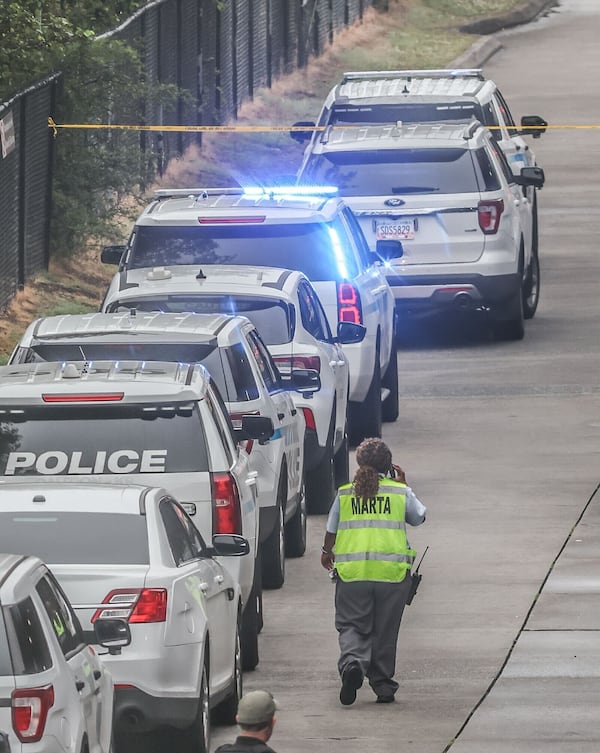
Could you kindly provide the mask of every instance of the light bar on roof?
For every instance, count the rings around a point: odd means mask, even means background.
[[[243,198],[254,199],[269,199],[276,198],[290,200],[301,198],[319,197],[328,196],[334,196],[338,194],[338,188],[333,186],[317,185],[312,186],[304,185],[294,185],[292,186],[275,186],[271,187],[263,186],[249,186],[244,189]]]

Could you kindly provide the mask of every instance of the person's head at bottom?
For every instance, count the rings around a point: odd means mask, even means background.
[[[380,474],[387,474],[392,468],[392,454],[385,442],[378,438],[367,438],[361,442],[356,451],[356,460],[359,467],[356,472],[353,481],[355,491],[358,496],[370,498],[376,495],[378,490]]]
[[[254,737],[265,742],[271,738],[276,720],[275,713],[277,706],[275,700],[270,692],[263,690],[254,690],[245,694],[239,702],[236,720],[241,729],[241,735],[247,737]]]

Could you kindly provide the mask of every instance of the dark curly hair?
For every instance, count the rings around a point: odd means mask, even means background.
[[[367,438],[361,442],[356,451],[356,457],[359,467],[353,479],[354,492],[359,496],[369,498],[377,495],[379,484],[379,473],[384,474],[389,471],[392,461],[392,454],[387,445],[380,438]]]

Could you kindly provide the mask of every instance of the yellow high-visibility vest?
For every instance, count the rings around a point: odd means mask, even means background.
[[[357,497],[351,483],[343,485],[338,492],[340,503],[340,514],[335,546],[335,564],[339,577],[344,581],[363,581],[401,582],[414,561],[415,552],[408,546],[406,535],[405,510],[406,504],[405,484],[385,478],[380,481],[377,496],[369,498]]]

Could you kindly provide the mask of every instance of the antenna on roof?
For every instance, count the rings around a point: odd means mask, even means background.
[[[196,279],[201,280],[207,279],[207,276],[204,274],[202,269],[201,268],[198,272],[197,276],[196,274]]]

